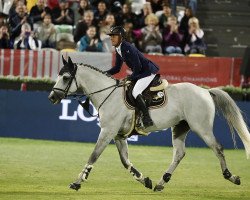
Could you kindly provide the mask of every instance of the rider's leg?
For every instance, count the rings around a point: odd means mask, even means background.
[[[136,99],[136,104],[140,111],[142,111],[143,115],[143,124],[145,128],[150,127],[148,126],[153,126],[153,122],[149,114],[149,112],[145,102],[141,94],[139,94]]]
[[[148,86],[154,78],[155,76],[155,74],[152,74],[152,75],[139,79],[136,83],[133,89],[132,94],[136,101],[136,105],[138,106],[139,110],[141,110],[143,114],[143,123],[145,128],[146,128],[153,125],[153,122],[149,114],[149,112],[145,102],[142,96],[142,93]]]

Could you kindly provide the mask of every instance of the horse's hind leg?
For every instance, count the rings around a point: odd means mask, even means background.
[[[214,152],[218,158],[220,162],[221,167],[224,178],[230,181],[235,184],[240,185],[240,180],[239,176],[233,175],[231,173],[228,169],[227,166],[223,150],[223,147],[217,142],[215,137],[214,136],[213,132],[211,131],[205,132],[206,131],[202,132],[197,132],[199,135],[205,142]]]
[[[137,181],[141,183],[147,188],[152,189],[152,181],[147,177],[145,178],[142,173],[137,170],[132,164],[129,160],[128,155],[128,147],[127,140],[123,138],[120,136],[116,136],[115,139],[115,143],[117,147],[120,157],[121,161],[123,165]]]
[[[180,162],[185,155],[185,139],[187,134],[190,129],[186,121],[181,121],[179,124],[174,127],[172,127],[172,132],[173,152],[173,159],[171,164],[158,183],[154,188],[154,191],[160,191],[164,189],[164,184],[168,182],[170,179],[174,171],[177,167]]]

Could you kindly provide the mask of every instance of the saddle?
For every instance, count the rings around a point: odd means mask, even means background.
[[[154,109],[159,108],[163,106],[167,103],[167,95],[165,91],[165,89],[168,85],[168,81],[164,79],[160,79],[160,75],[158,73],[148,87],[144,90],[142,94],[148,108],[150,109]],[[134,87],[135,83],[136,82],[130,82],[129,84],[125,84],[124,89],[124,101],[126,106],[130,109],[135,110],[135,116],[133,117],[133,121],[131,129],[131,131],[124,136],[130,137],[133,135],[144,135],[144,136],[149,134],[148,132],[142,131],[144,130],[142,126],[142,113],[137,109],[135,103],[136,105],[135,100],[132,94],[132,91]]]
[[[150,109],[154,109],[158,108],[162,106],[166,103],[167,97],[166,92],[165,94],[165,89],[168,85],[168,84],[167,80],[163,79],[160,79],[160,75],[158,73],[150,84],[142,93],[144,99],[148,108]],[[129,109],[134,109],[136,108],[135,101],[134,96],[133,98],[132,91],[134,87],[135,83],[136,82],[129,82],[131,83],[125,85],[124,88],[124,101],[126,105]]]

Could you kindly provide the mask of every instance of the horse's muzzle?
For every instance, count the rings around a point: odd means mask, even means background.
[[[59,97],[59,95],[57,95],[53,90],[48,97],[48,99],[52,102],[50,103],[56,104],[60,103],[60,102],[62,98]]]

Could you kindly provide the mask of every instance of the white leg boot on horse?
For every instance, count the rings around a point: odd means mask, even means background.
[[[89,158],[88,162],[78,176],[77,180],[70,184],[69,187],[70,188],[76,190],[76,191],[81,188],[81,183],[87,181],[87,179],[93,167],[93,165],[97,160],[104,150],[114,137],[117,134],[111,134],[108,132],[103,128],[100,133],[98,140],[92,153],[90,157]],[[118,133],[118,130],[117,131]]]

